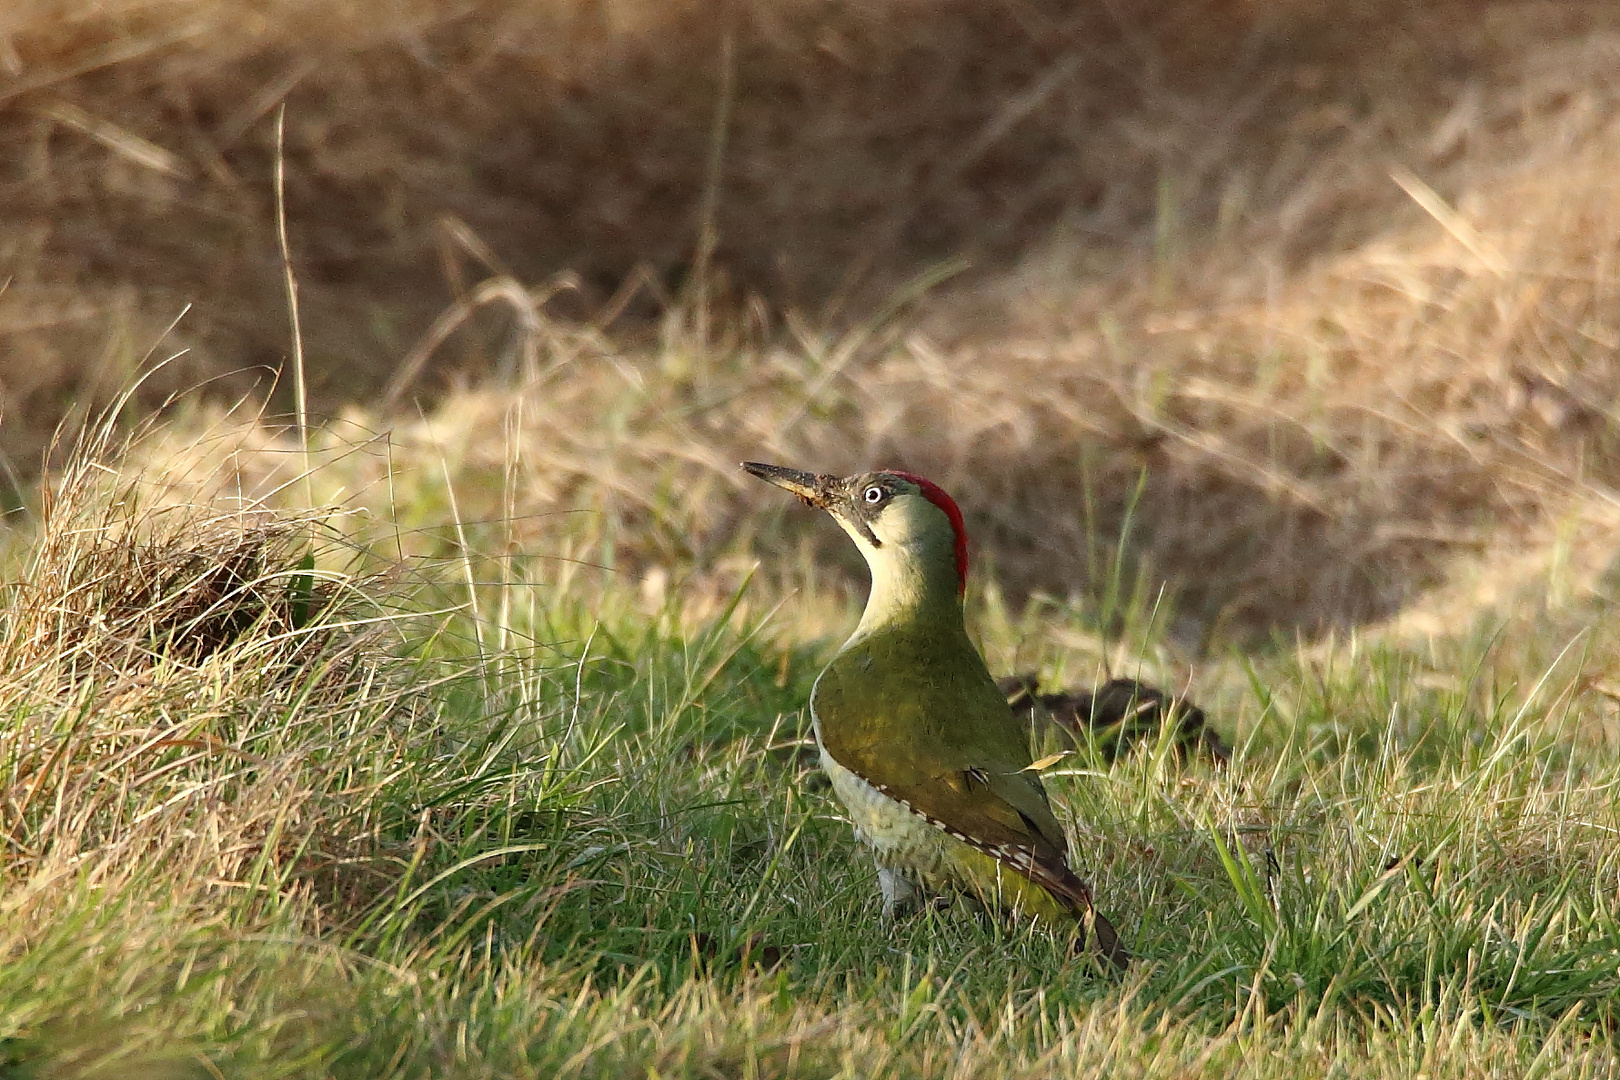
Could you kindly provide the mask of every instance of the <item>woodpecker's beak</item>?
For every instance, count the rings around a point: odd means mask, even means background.
[[[758,462],[745,462],[740,466],[752,475],[784,489],[795,495],[808,505],[831,511],[837,492],[835,486],[838,478],[828,475],[819,475]]]

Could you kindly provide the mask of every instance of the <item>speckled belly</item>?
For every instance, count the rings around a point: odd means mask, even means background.
[[[1060,905],[1047,891],[1021,875],[998,864],[994,859],[949,835],[834,760],[823,748],[820,760],[838,796],[847,809],[858,838],[873,849],[877,863],[932,892],[947,893],[964,890],[991,907],[1007,906],[1026,914],[1057,921],[1072,919],[1074,914]]]
[[[823,750],[821,760],[836,793],[846,808],[859,838],[872,847],[880,864],[902,871],[933,888],[944,888],[954,882],[952,847],[966,847],[899,802],[882,793],[858,775],[842,766]]]

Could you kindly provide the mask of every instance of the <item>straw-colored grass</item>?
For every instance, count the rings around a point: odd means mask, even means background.
[[[600,506],[624,521],[613,556],[639,572],[677,554],[724,549],[749,519],[729,464],[743,452],[839,470],[886,460],[938,476],[960,494],[1006,588],[1066,595],[1089,587],[1088,533],[1115,534],[1134,505],[1132,551],[1175,596],[1175,637],[1188,645],[1379,619],[1482,553],[1510,551],[1605,506],[1612,470],[1620,318],[1612,284],[1619,4],[1143,1],[1110,5],[952,3],[852,5],[810,0],[735,5],[718,18],[705,5],[517,0],[440,4],[140,3],[81,9],[37,1],[7,9],[0,137],[16,167],[0,179],[4,449],[25,476],[64,410],[81,415],[128,380],[183,305],[193,305],[159,348],[186,354],[143,385],[146,406],[209,375],[231,394],[289,354],[273,196],[275,111],[285,104],[288,220],[315,398],[324,413],[387,388],[397,409],[360,419],[374,431],[456,386],[502,384],[445,405],[433,423],[484,437],[453,455],[500,455],[489,434],[528,380],[522,513]]]

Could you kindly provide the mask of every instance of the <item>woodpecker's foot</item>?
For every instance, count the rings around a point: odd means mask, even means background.
[[[895,920],[920,909],[923,899],[922,891],[902,874],[889,868],[880,866],[877,870],[883,902],[884,919]]]

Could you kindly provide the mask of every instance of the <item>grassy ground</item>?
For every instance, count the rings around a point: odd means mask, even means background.
[[[0,858],[0,1076],[806,1076],[1591,1076],[1611,1074],[1620,979],[1612,680],[1619,655],[1599,601],[1524,605],[1468,634],[1416,649],[1355,639],[1206,659],[1193,692],[1239,749],[1228,769],[1151,746],[1111,767],[1084,753],[1049,769],[1050,786],[1099,897],[1141,958],[1122,979],[1101,974],[1043,933],[949,909],[889,927],[879,919],[874,876],[813,766],[803,708],[812,679],[857,609],[795,565],[771,565],[720,597],[679,577],[658,586],[561,554],[601,550],[602,516],[556,518],[542,547],[509,546],[510,520],[450,526],[443,483],[393,476],[390,516],[307,510],[297,484],[249,514],[184,503],[172,466],[142,473],[148,450],[90,446],[6,546],[13,581],[0,646],[5,851]],[[994,666],[1084,683],[1099,665],[1165,682],[1178,664],[1147,591],[1115,573],[1095,596],[1014,611],[980,580],[971,609]],[[353,455],[317,465],[311,491],[361,483]]]

